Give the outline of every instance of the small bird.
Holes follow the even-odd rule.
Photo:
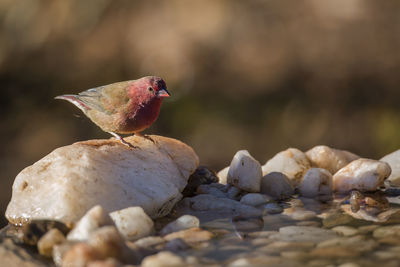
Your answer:
[[[135,147],[124,139],[118,134],[138,134],[145,129],[151,126],[156,120],[159,114],[161,105],[163,99],[171,95],[167,90],[166,84],[162,78],[154,76],[147,76],[139,79],[115,83],[90,89],[82,92],[77,95],[63,95],[55,97],[55,99],[62,99],[70,102],[83,111],[83,113],[104,131],[109,133],[115,137],[124,144],[130,147]]]

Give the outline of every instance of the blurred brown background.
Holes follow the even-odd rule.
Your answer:
[[[68,103],[54,100],[54,96],[65,93],[76,93],[92,87],[152,74],[161,76],[166,80],[173,97],[164,102],[159,120],[145,133],[154,133],[178,138],[193,146],[201,158],[201,162],[217,170],[229,164],[234,153],[240,149],[247,149],[262,163],[278,152],[289,147],[305,150],[319,144],[346,149],[365,157],[378,158],[400,147],[400,112],[398,102],[400,95],[400,1],[379,1],[349,0],[267,1],[171,0],[167,1],[55,0],[0,0],[0,104],[1,147],[0,154],[1,184],[0,207],[3,214],[10,198],[12,182],[18,172],[58,147],[80,140],[109,137],[82,115],[80,111]]]

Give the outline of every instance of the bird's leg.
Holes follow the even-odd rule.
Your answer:
[[[140,136],[150,141],[155,144],[157,143],[148,135],[142,134],[138,132],[136,133],[135,134],[135,135]]]
[[[113,132],[107,132],[112,135],[117,139],[123,144],[131,148],[140,148],[136,146],[134,146],[130,143],[124,140],[123,137],[122,137],[119,135]]]

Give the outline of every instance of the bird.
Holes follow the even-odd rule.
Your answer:
[[[139,79],[113,83],[84,91],[76,95],[70,94],[56,96],[55,99],[65,100],[73,104],[77,107],[94,123],[104,131],[112,135],[125,145],[135,149],[135,147],[124,139],[120,134],[137,134],[149,127],[157,120],[163,99],[170,96],[165,82],[162,78],[155,76],[147,76]]]

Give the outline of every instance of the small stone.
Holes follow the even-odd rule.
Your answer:
[[[399,149],[381,158],[380,161],[385,162],[389,164],[392,170],[392,172],[388,178],[390,185],[395,186],[400,186],[400,149]]]
[[[277,154],[265,164],[262,168],[263,175],[273,172],[279,172],[284,174],[291,180],[292,184],[296,187],[300,182],[302,178],[308,169],[311,168],[311,164],[305,153],[295,148],[290,148]]]
[[[102,255],[94,248],[88,244],[86,243],[79,243],[75,245],[66,253],[62,260],[62,267],[67,267],[71,266],[78,267],[83,267],[87,266],[89,262],[103,259]]]
[[[55,228],[49,231],[44,235],[41,237],[37,244],[38,249],[39,253],[40,254],[46,257],[52,257],[53,249],[55,245],[63,243],[65,241],[65,237],[62,232]]]
[[[217,173],[218,179],[219,177],[219,183],[223,184],[227,184],[227,178],[229,170],[229,166],[228,166],[224,168]]]
[[[348,249],[354,250],[361,253],[369,252],[375,250],[379,245],[376,241],[372,239],[368,239],[368,238],[364,236],[358,235],[359,236],[345,237],[338,237],[330,239],[320,242],[317,246],[318,248],[335,247],[350,248]]]
[[[400,256],[396,253],[388,251],[375,251],[373,254],[374,257],[381,261],[383,261],[393,259],[400,259]]]
[[[384,180],[390,175],[391,171],[390,166],[386,162],[382,162],[374,160],[366,159],[358,159],[353,161],[338,171],[333,177],[333,189],[338,192],[345,193],[350,191],[354,189],[363,192],[376,190],[378,187],[383,186]]]
[[[43,219],[45,220],[34,220],[28,223],[25,223],[22,227],[22,240],[25,244],[32,245],[32,246],[36,245],[42,236],[46,234],[49,230],[53,229],[57,229],[64,235],[66,235],[69,231],[70,230],[66,225],[61,222],[52,220],[47,220]]]
[[[160,233],[162,235],[166,235],[175,232],[192,228],[197,228],[200,226],[200,222],[198,218],[194,216],[190,215],[183,215],[174,221],[170,223],[163,228]]]
[[[338,266],[339,267],[359,267],[361,266],[355,263],[349,262],[348,263],[344,263]]]
[[[138,240],[134,242],[135,245],[141,247],[145,248],[149,248],[157,246],[165,243],[167,241],[163,238],[158,236],[148,236],[150,237],[145,237]]]
[[[238,188],[234,186],[231,186],[228,190],[226,194],[226,195],[229,199],[238,200],[240,199],[240,196],[242,191]]]
[[[268,203],[263,206],[265,211],[269,214],[278,214],[283,212],[283,208],[278,204],[274,202],[270,202],[272,203]]]
[[[115,225],[111,218],[108,214],[101,206],[97,205],[92,208],[78,221],[76,225],[67,236],[67,240],[72,241],[83,241],[88,239],[91,233],[103,226],[110,225]]]
[[[317,248],[310,252],[310,257],[320,257],[325,259],[328,258],[332,259],[341,258],[353,258],[358,257],[360,256],[360,252],[348,248],[338,247],[324,247],[322,248]]]
[[[154,231],[154,224],[152,220],[144,211],[141,207],[131,207],[113,212],[110,215],[120,233],[124,236],[124,238],[130,241],[134,241],[139,239],[143,237],[151,235]]]
[[[184,267],[187,265],[186,264],[182,258],[177,255],[167,251],[162,251],[157,254],[145,257],[142,262],[141,267]]]
[[[181,201],[181,207],[188,208],[194,211],[198,211],[217,212],[221,217],[241,214],[251,216],[262,215],[262,210],[246,205],[242,204],[238,201],[233,200],[225,198],[218,198],[212,195],[204,194],[190,198],[186,198]]]
[[[316,213],[313,211],[307,210],[303,208],[288,208],[290,209],[285,209],[283,213],[284,214],[288,216],[292,219],[294,220],[298,220],[302,221],[311,220],[316,218]]]
[[[297,222],[296,225],[297,226],[306,226],[317,227],[321,227],[321,223],[318,221],[299,221],[301,222]]]
[[[367,226],[362,226],[358,227],[358,230],[359,234],[363,234],[364,235],[368,234],[372,232],[380,226],[378,225],[365,225]]]
[[[336,237],[337,235],[335,232],[327,229],[323,229],[315,227],[299,226],[287,226],[279,228],[279,234],[271,235],[270,237],[271,239],[289,242],[320,242]]]
[[[261,193],[264,194],[268,195],[276,199],[285,199],[291,197],[294,193],[294,189],[289,179],[285,174],[278,172],[271,172],[261,178]]]
[[[332,176],[330,172],[324,169],[320,168],[310,168],[306,173],[299,187],[300,194],[305,197],[313,198],[317,198],[322,195],[322,196],[331,195],[332,191]]]
[[[60,244],[57,244],[53,246],[52,255],[53,261],[56,265],[57,266],[61,266],[65,255],[66,255],[66,253],[70,251],[72,247],[76,246],[76,242],[67,241]]]
[[[203,185],[201,185],[197,188],[196,193],[197,194],[210,194],[219,198],[226,198],[227,196],[227,194],[223,192],[214,186],[207,184]],[[220,183],[219,185],[221,185]]]
[[[294,260],[298,262],[301,261],[303,261],[309,258],[308,253],[307,253],[303,251],[283,251],[280,253],[281,257],[288,259]]]
[[[207,241],[211,239],[214,235],[210,232],[199,228],[191,228],[189,229],[180,231],[169,234],[165,236],[164,237],[165,240],[169,241],[173,239],[179,238],[183,239],[186,243],[195,243]]]
[[[241,198],[240,203],[251,206],[256,206],[267,203],[268,202],[272,200],[272,198],[264,194],[254,193],[248,193]]]
[[[190,247],[184,240],[180,238],[176,238],[171,240],[166,244],[165,249],[166,250],[173,252],[177,252],[189,249]]]
[[[199,166],[195,171],[189,178],[186,186],[182,192],[182,196],[187,197],[194,196],[197,188],[201,185],[203,184],[218,183],[218,178],[215,172],[204,166]]]
[[[234,228],[236,234],[241,237],[250,232],[259,231],[263,229],[264,225],[264,221],[262,216],[246,217],[248,216],[234,216],[231,221]]]
[[[348,226],[337,226],[331,229],[340,235],[345,236],[353,236],[358,234],[358,230],[355,228]]]
[[[335,174],[338,170],[350,163],[350,162],[359,158],[360,157],[348,151],[335,149],[323,145],[319,145],[321,146],[316,146],[306,152],[307,157],[309,158],[313,166],[314,166],[328,170],[331,174]]]
[[[374,238],[378,238],[378,239],[387,237],[391,237],[400,238],[400,225],[395,225],[393,226],[387,226],[381,227],[375,230],[374,230],[373,234]]]
[[[313,242],[290,242],[280,241],[276,241],[266,246],[267,248],[272,250],[281,252],[282,251],[291,251],[304,250],[308,250],[315,247],[315,243]]]
[[[104,226],[93,232],[90,236],[88,240],[88,244],[96,250],[99,255],[101,255],[101,259],[105,259],[110,257],[118,260],[125,263],[137,263],[139,258],[137,254],[126,245],[124,239],[115,226]]]
[[[267,238],[271,236],[272,235],[274,235],[278,233],[275,231],[256,231],[258,232],[253,232],[248,234],[247,236],[253,238]]]
[[[109,259],[103,260],[92,261],[88,263],[87,267],[118,267],[122,266],[121,263],[116,260],[112,258],[107,258]]]
[[[260,192],[260,185],[262,174],[261,166],[259,162],[252,157],[247,150],[239,150],[235,155],[230,165],[227,178],[227,182],[232,185],[241,189],[248,192]]]
[[[334,213],[329,213],[323,220],[323,226],[326,228],[331,228],[335,226],[341,225],[345,225],[354,224],[357,220],[351,216],[351,215],[338,212],[332,212]]]
[[[246,258],[240,258],[233,261],[229,264],[226,266],[231,267],[239,267],[258,266],[265,266],[267,262],[269,267],[270,266],[282,266],[282,260],[280,257],[274,256],[265,255],[262,255],[258,256],[250,256]]]

